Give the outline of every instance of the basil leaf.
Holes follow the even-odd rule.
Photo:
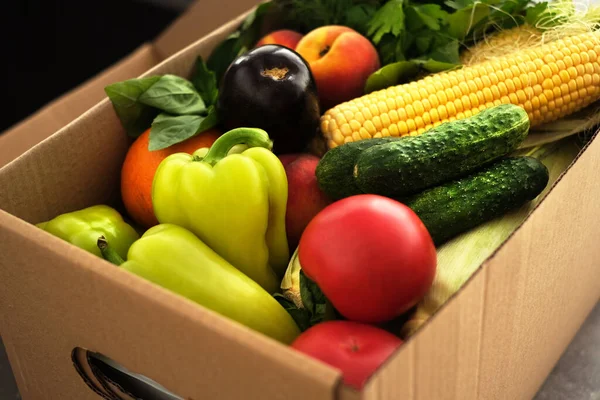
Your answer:
[[[208,106],[216,104],[218,93],[218,87],[216,77],[214,72],[208,69],[207,65],[203,60],[201,56],[198,56],[196,61],[194,74],[192,78],[192,83],[204,101]]]
[[[160,150],[190,138],[217,125],[219,120],[216,110],[213,106],[209,107],[207,115],[183,115],[177,116],[165,113],[159,114],[153,121],[149,137],[149,142],[148,149],[151,151]]]
[[[152,76],[150,77],[132,79],[112,84],[105,87],[105,92],[112,103],[114,109],[128,135],[135,138],[149,128],[153,120],[159,111],[139,102],[139,97],[161,79],[161,76]]]
[[[422,68],[432,73],[440,72],[462,67],[460,64],[448,63],[430,59],[428,60],[412,60],[418,63]]]
[[[167,74],[162,77],[143,93],[139,96],[138,101],[143,104],[154,107],[169,114],[183,115],[198,114],[207,110],[203,100],[195,89],[192,83],[178,76]]]
[[[205,131],[214,127],[220,122],[220,119],[217,110],[215,106],[210,106],[207,111],[207,114],[203,118],[200,124],[200,129],[199,127],[198,133]]]
[[[413,61],[401,61],[386,65],[373,73],[368,78],[365,87],[365,94],[378,90],[384,89],[391,86],[406,82],[416,76],[418,72],[418,67]]]
[[[183,141],[195,135],[200,128],[201,123],[204,117],[197,115],[183,115],[177,116],[164,113],[160,113],[155,119],[152,125],[149,137],[149,142],[148,149],[151,151],[162,150],[172,145]]]

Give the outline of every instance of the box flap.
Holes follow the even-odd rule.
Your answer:
[[[449,300],[388,362],[369,383],[361,398],[377,400],[404,398],[414,400],[524,399],[533,397],[583,322],[600,298],[600,248],[597,244],[600,234],[600,210],[597,199],[600,195],[600,187],[594,179],[590,179],[590,172],[600,170],[600,140],[596,139],[581,154],[525,222],[477,272],[458,294]],[[351,393],[341,398],[354,400]]]
[[[184,399],[253,399],[260,400],[285,397],[290,400],[333,400],[338,378],[337,372],[306,356],[203,308],[180,296],[165,290],[44,232],[0,210],[0,280],[5,285],[0,294],[0,321],[8,355],[23,397],[34,399],[48,398],[75,399],[98,399],[78,374],[71,360],[72,351],[78,347],[101,353],[129,369],[153,380]]]
[[[237,0],[233,2],[227,2],[227,7],[222,0],[201,0],[191,4],[185,12],[172,24],[162,33],[158,36],[154,42],[157,52],[163,60],[193,43],[208,33],[218,28],[229,20],[234,16],[241,14],[261,3],[259,0]]]

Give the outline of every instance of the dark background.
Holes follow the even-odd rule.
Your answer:
[[[103,0],[94,2],[83,0],[18,0],[14,1],[2,1],[0,8],[0,55],[0,76],[4,109],[0,123],[0,132],[20,121],[54,99],[126,56],[144,42],[151,40],[171,23],[183,10],[190,1],[184,0],[145,1],[141,0]]]

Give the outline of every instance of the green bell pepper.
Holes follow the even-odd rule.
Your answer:
[[[160,224],[149,229],[130,247],[126,262],[112,261],[123,269],[128,271],[231,319],[283,343],[290,344],[301,332],[292,318],[276,299],[267,292],[258,284],[226,261],[192,233],[184,228],[171,224]],[[105,243],[101,241],[97,244],[106,251]]]
[[[162,161],[154,176],[152,198],[155,215],[160,223],[170,223],[181,226],[191,231],[218,254],[258,283],[271,294],[276,292],[290,259],[285,226],[288,182],[284,168],[279,159],[271,150],[272,144],[267,133],[262,129],[238,128],[226,132],[215,141],[209,149],[200,149],[193,154],[180,153],[171,155]],[[246,149],[237,154],[231,154],[230,149],[240,145],[248,145]]]
[[[41,229],[97,256],[102,257],[102,253],[97,246],[98,239],[103,236],[120,257],[125,258],[129,248],[134,241],[139,239],[139,235],[133,227],[124,221],[120,213],[107,205],[96,205],[84,209],[59,215],[50,220],[35,225]]]

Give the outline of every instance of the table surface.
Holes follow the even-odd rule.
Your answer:
[[[597,304],[586,320],[533,400],[600,400],[600,304]],[[19,394],[1,341],[0,342],[0,400],[13,400],[21,398]]]

